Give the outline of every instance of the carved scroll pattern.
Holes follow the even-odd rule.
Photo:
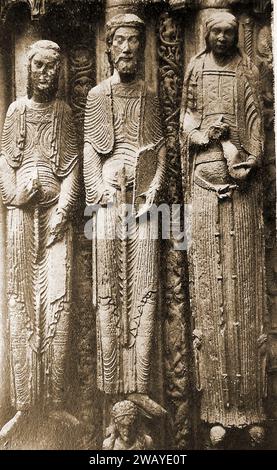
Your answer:
[[[71,93],[70,94],[70,104],[75,116],[76,125],[79,131],[83,130],[84,114],[87,96],[88,92],[94,84],[94,79],[93,72],[94,66],[93,51],[87,44],[78,44],[71,49],[69,56],[70,86]],[[81,141],[79,145],[83,145]],[[80,131],[79,135],[83,134]]]
[[[273,0],[254,0],[254,2],[253,9],[255,13],[265,14],[267,11],[271,9],[272,1]]]
[[[174,437],[172,447],[183,449],[189,447],[190,425],[191,410],[189,406],[188,347],[188,309],[186,303],[189,297],[186,295],[185,274],[186,259],[183,251],[174,251],[172,240],[164,249],[165,263],[167,270],[165,277],[165,291],[166,300],[164,330],[165,336],[165,361],[167,410],[172,414]],[[172,203],[180,203],[182,199],[179,145],[179,107],[181,99],[182,79],[183,71],[182,62],[182,30],[180,21],[174,16],[164,12],[159,18],[159,47],[158,45],[160,94],[165,120],[165,131],[167,146],[168,199]]]
[[[95,403],[96,363],[95,313],[92,308],[91,289],[91,241],[85,239],[83,231],[85,222],[83,216],[85,201],[84,194],[82,194],[80,200],[75,223],[77,230],[75,253],[75,280],[74,284],[75,292],[75,310],[76,314],[75,327],[77,332],[76,339],[78,355],[77,363],[80,392],[78,399],[80,416],[86,428],[80,448],[87,449],[97,448],[96,439],[96,430],[98,426]],[[74,114],[80,153],[82,154],[83,144],[83,130],[84,116],[87,94],[90,89],[95,84],[94,69],[94,39],[87,27],[86,41],[81,41],[70,48],[68,55],[69,90],[69,102]]]
[[[244,29],[244,49],[246,53],[250,58],[252,61],[253,59],[253,29],[254,23],[252,18],[248,17],[247,17],[243,23]]]
[[[258,31],[256,49],[257,47],[257,64],[260,70],[261,82],[264,105],[265,137],[266,135],[265,152],[264,196],[265,235],[266,237],[266,259],[267,281],[268,303],[271,327],[273,333],[276,339],[277,331],[277,318],[276,314],[277,296],[277,251],[275,233],[275,229],[276,213],[275,209],[276,193],[276,171],[275,158],[274,135],[274,118],[273,71],[272,39],[271,32],[271,28],[270,23],[261,27]],[[271,341],[270,368],[273,372],[277,370],[277,366],[276,347],[277,341],[272,338]]]

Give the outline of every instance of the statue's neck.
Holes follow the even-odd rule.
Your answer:
[[[219,55],[213,52],[211,52],[211,55],[216,65],[223,67],[230,63],[232,61],[236,54],[236,50],[231,50],[230,53],[223,55]]]
[[[48,105],[52,103],[54,99],[53,93],[51,94],[35,92],[35,90],[32,94],[31,99],[33,103],[43,104]]]
[[[124,74],[121,73],[121,74],[115,69],[113,74],[112,77],[112,83],[115,84],[133,84],[139,81],[139,79],[137,73],[131,74],[130,73]]]
[[[52,105],[54,101],[53,99],[49,101],[41,101],[35,100],[33,96],[31,98],[27,100],[27,103],[29,107],[36,109],[45,109]]]

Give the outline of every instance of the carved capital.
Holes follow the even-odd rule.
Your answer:
[[[117,15],[117,14],[130,13],[136,14],[140,16],[143,14],[144,5],[146,2],[139,0],[106,0],[106,19],[108,20]]]
[[[188,8],[200,9],[211,8],[228,8],[235,4],[245,4],[249,3],[249,0],[168,0],[170,5],[173,9]]]
[[[244,4],[248,3],[248,0],[199,0],[197,1],[198,5],[198,8],[228,8],[235,4],[241,3],[239,4]]]
[[[42,16],[45,15],[49,6],[67,4],[66,0],[0,0],[0,19],[4,22],[8,13],[11,8],[21,4],[27,4],[30,10],[31,18],[34,19],[38,19]],[[99,3],[103,0],[86,0],[85,4],[94,3]],[[74,3],[74,0],[71,2]]]
[[[269,11],[273,8],[273,0],[271,3],[271,0],[255,0],[254,2],[253,11],[258,14],[263,14]]]
[[[47,0],[20,0],[22,1],[16,0],[2,0],[1,3],[0,11],[1,19],[5,20],[7,14],[10,9],[11,8],[21,3],[21,4],[24,3],[28,5],[30,9],[31,15],[33,19],[40,17],[40,16],[45,14],[46,10],[46,6]]]

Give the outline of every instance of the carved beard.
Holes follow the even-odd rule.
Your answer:
[[[110,51],[110,61],[114,69],[116,69],[121,76],[132,77],[137,74],[138,68],[138,64],[139,60],[137,54],[133,55],[131,54],[117,53]]]
[[[138,65],[137,60],[134,58],[133,58],[128,61],[123,60],[125,59],[120,58],[120,59],[115,62],[114,61],[114,66],[120,75],[121,74],[127,74],[134,75],[137,73]]]
[[[39,90],[38,94],[39,94],[40,97],[42,102],[46,102],[51,101],[55,98],[58,91],[59,81],[59,74],[58,71],[52,82],[50,83],[48,88],[43,90]],[[31,99],[34,93],[34,89],[32,79],[30,66],[28,67],[27,88],[27,95],[29,99]]]

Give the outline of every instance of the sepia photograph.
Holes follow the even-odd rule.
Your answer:
[[[21,451],[69,451],[73,459],[80,450],[87,465],[182,464],[195,455],[231,455],[235,451],[277,451],[277,287],[276,186],[274,74],[277,15],[271,0],[0,0],[0,452],[0,461]]]

